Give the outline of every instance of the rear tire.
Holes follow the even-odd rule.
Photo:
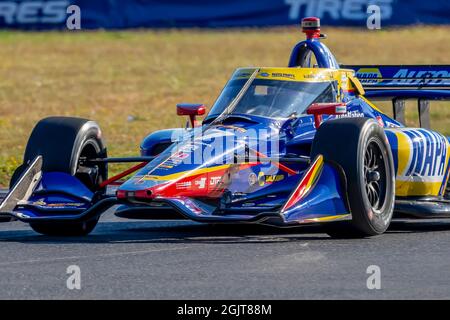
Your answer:
[[[42,172],[64,172],[76,177],[92,191],[97,191],[99,183],[107,179],[107,164],[94,165],[89,167],[81,166],[79,161],[81,157],[91,158],[104,158],[107,154],[104,144],[101,137],[101,131],[97,123],[89,120],[79,118],[59,117],[50,117],[42,120],[36,125],[32,132],[27,145],[24,157],[24,164],[18,167],[14,173],[9,186],[13,186],[22,173],[26,168],[27,164],[40,154],[43,158]],[[89,234],[95,227],[98,221],[98,217],[89,221],[80,223],[30,223],[31,228],[35,231],[44,235],[57,236],[81,236]]]
[[[312,157],[322,154],[325,160],[333,162],[342,168],[346,177],[348,203],[352,218],[351,222],[328,223],[324,225],[327,233],[333,238],[358,238],[383,234],[389,226],[393,215],[395,192],[395,177],[392,153],[383,128],[374,120],[367,118],[345,118],[324,122],[317,131],[312,147]]]

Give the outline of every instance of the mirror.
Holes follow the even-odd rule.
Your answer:
[[[188,104],[184,103],[182,104],[177,104],[177,115],[180,115],[185,116],[183,115],[189,116],[191,124],[193,128],[200,125],[200,123],[196,120],[196,116],[203,115],[205,114],[206,110],[206,108],[204,104]]]
[[[322,121],[322,115],[333,115],[346,114],[347,112],[347,107],[345,103],[314,103],[309,106],[307,110],[307,114],[312,114],[314,117],[314,124],[317,129],[320,125]]]

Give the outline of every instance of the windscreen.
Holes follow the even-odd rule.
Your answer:
[[[242,114],[260,116],[274,118],[287,118],[290,116],[304,114],[306,110],[312,103],[325,102],[335,102],[335,96],[333,93],[333,88],[330,82],[304,82],[263,79],[255,79],[231,113],[232,114]],[[229,82],[215,103],[206,119],[214,117],[222,113],[225,108],[229,105],[243,87],[247,80],[245,79],[236,79]]]

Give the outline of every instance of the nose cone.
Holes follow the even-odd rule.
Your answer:
[[[244,158],[249,149],[256,150],[261,150],[261,143],[267,143],[271,137],[277,141],[279,137],[270,131],[264,130],[265,134],[259,136],[255,134],[245,135],[250,132],[250,128],[235,127],[220,125],[204,131],[200,130],[198,137],[194,131],[191,136],[175,144],[160,155],[142,169],[132,178],[120,186],[118,191],[117,196],[123,199],[131,198],[154,199],[160,197],[207,197],[211,198],[220,197],[231,183],[231,177],[238,171],[257,164],[238,164],[238,159]],[[262,146],[265,153],[270,152],[274,148],[278,149],[278,144],[266,146]]]
[[[148,164],[129,180],[120,186],[117,194],[118,198],[127,199],[135,198],[144,199],[153,199],[159,197],[198,196],[209,196],[215,191],[219,182],[234,163],[234,154],[236,149],[240,147],[238,137],[231,130],[213,129],[198,137],[192,136],[185,140],[175,144]]]

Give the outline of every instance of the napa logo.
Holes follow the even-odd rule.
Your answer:
[[[394,131],[396,134],[399,142],[398,163],[398,174],[397,179],[400,180],[426,182],[442,182],[448,166],[448,143],[446,138],[440,134],[426,130],[404,129],[399,129]]]
[[[360,68],[360,69],[356,71],[356,77],[359,79],[362,84],[376,84],[382,81],[382,75],[379,69],[380,68]]]

